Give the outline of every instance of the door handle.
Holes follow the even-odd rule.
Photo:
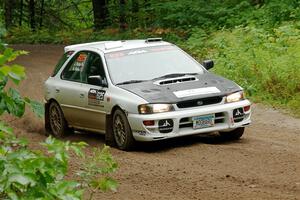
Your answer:
[[[84,98],[84,94],[80,94],[80,98]]]

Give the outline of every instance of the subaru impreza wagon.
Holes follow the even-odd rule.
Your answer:
[[[238,139],[243,135],[245,127],[251,123],[251,103],[245,97],[243,89],[232,81],[214,74],[208,71],[215,64],[210,60],[206,60],[201,64],[175,45],[164,41],[159,38],[151,38],[144,40],[105,41],[66,46],[63,54],[52,74],[45,83],[45,124],[46,130],[55,136],[61,137],[76,130],[86,130],[105,134],[106,142],[111,145],[116,145],[119,149],[126,150],[131,149],[136,141],[152,141],[211,132],[218,132],[223,136],[233,139]]]

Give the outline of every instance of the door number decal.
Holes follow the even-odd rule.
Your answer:
[[[106,91],[104,90],[90,89],[88,93],[88,104],[90,105],[94,105],[96,106],[101,105],[101,104],[104,100],[105,95]]]

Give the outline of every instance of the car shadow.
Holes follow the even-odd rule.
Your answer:
[[[105,143],[105,135],[103,134],[96,133],[92,132],[80,131],[75,131],[75,133],[64,138],[64,140],[69,140],[73,142],[81,142],[81,141],[85,142],[89,145],[93,147],[102,147]]]
[[[135,151],[139,151],[146,152],[150,153],[167,151],[176,148],[187,147],[195,145],[203,144],[220,145],[235,143],[245,143],[245,139],[235,140],[231,140],[227,138],[222,137],[219,135],[215,133],[204,134],[199,135],[187,136],[158,141],[150,142],[139,142],[136,147]]]
[[[217,133],[210,133],[206,134],[180,137],[157,141],[147,142],[137,142],[132,152],[143,152],[150,153],[161,152],[171,150],[175,148],[187,147],[195,145],[203,144],[220,145],[235,143],[242,144],[247,142],[247,140],[243,138],[239,140],[231,140],[227,138],[222,137]],[[64,139],[65,141],[69,140],[75,142],[83,141],[93,147],[102,147],[105,143],[105,135],[91,132],[76,132],[76,133],[68,136]]]

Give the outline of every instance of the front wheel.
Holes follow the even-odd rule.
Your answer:
[[[233,140],[238,140],[244,133],[245,128],[244,127],[240,127],[228,132],[219,132],[220,136],[226,139]]]
[[[123,111],[122,111],[119,109],[114,112],[113,117],[112,125],[113,129],[113,133],[116,144],[119,149],[124,150],[130,150],[134,145],[135,141],[132,135],[132,132],[126,116]]]

